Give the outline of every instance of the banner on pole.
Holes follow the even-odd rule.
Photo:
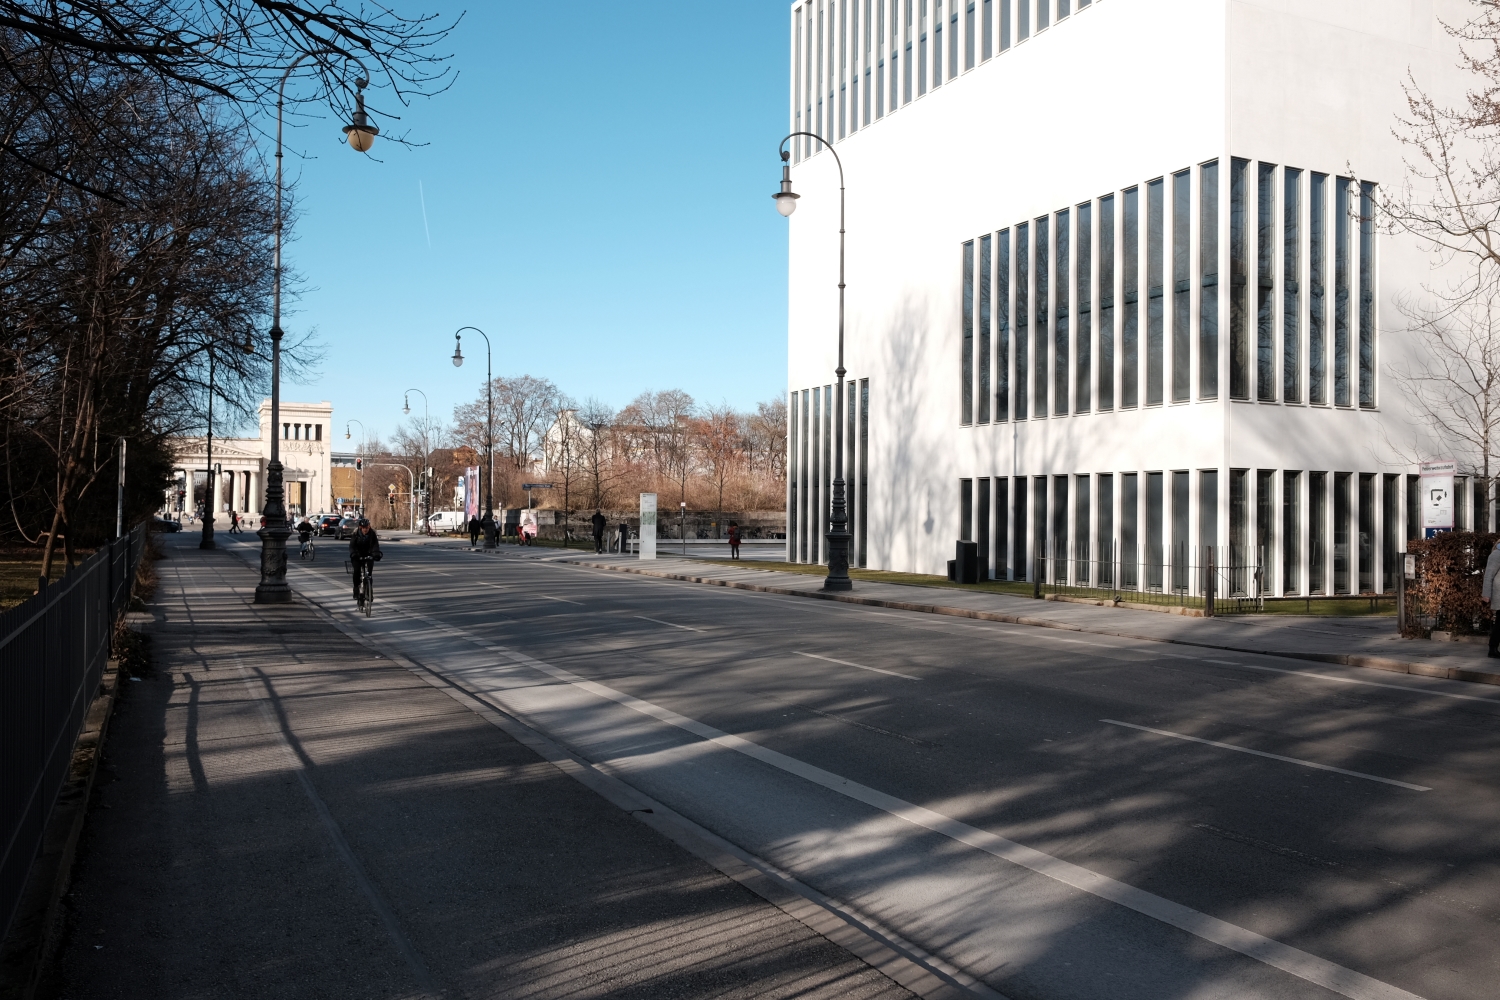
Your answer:
[[[478,517],[479,511],[478,467],[466,467],[462,483],[463,501],[466,521]]]
[[[656,558],[657,523],[657,493],[640,493],[640,504],[639,558],[644,560]]]

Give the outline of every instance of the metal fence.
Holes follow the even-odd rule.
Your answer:
[[[17,607],[0,614],[0,931],[8,928],[47,824],[52,805],[69,774],[73,747],[98,689],[109,657],[114,623],[127,604],[146,536],[144,523],[129,534],[98,550],[65,576]]]
[[[1051,555],[1038,556],[1032,569],[1036,593],[1143,604],[1200,607],[1210,614],[1250,613],[1263,610],[1266,593],[1261,560],[1236,546],[1192,546],[1184,545],[1142,546],[1142,551],[1125,558],[1113,544],[1099,559],[1087,549],[1075,546],[1055,547]]]

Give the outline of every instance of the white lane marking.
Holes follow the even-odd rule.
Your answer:
[[[921,678],[899,672],[863,665],[829,657],[794,650],[794,655],[806,657],[882,674],[899,677],[918,682]]]
[[[1416,791],[1431,791],[1431,787],[1414,784],[1291,757],[1256,750],[1245,747],[1200,738],[1180,733],[1147,727],[1110,719],[1100,719],[1104,723],[1205,745],[1249,754],[1302,766],[1370,780]]]
[[[541,597],[558,602],[567,603],[579,606],[586,606],[580,602],[559,598],[544,594],[540,594]]]
[[[702,632],[702,629],[676,624],[645,616],[636,615],[635,618],[650,621],[659,624],[683,630],[698,632]]]
[[[1500,705],[1500,696],[1489,697],[1426,689],[1422,687],[1390,684],[1305,670],[1290,669],[1236,662],[1232,666],[1242,669],[1296,676],[1333,683],[1375,687],[1419,695],[1480,702],[1492,705]],[[1204,662],[1229,663],[1229,661],[1205,661],[1202,657],[1165,653],[1155,653],[1158,658],[1172,658]],[[1275,653],[1261,654],[1274,657]],[[1422,680],[1433,680],[1427,677]],[[1422,675],[1408,675],[1418,677]]]
[[[1055,857],[811,765],[521,653],[491,644],[435,617],[393,604],[392,608],[437,630],[485,648],[493,648],[507,659],[643,714],[887,813],[898,818],[1107,901],[1113,902],[1354,1000],[1423,1000],[1414,994],[1260,934]],[[355,625],[367,625],[366,619],[349,614]]]
[[[1204,658],[1203,662],[1218,664],[1222,665],[1239,666],[1241,665],[1238,661],[1230,661],[1215,659],[1208,659]]]

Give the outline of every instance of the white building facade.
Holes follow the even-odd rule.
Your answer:
[[[794,140],[791,175],[801,199],[790,221],[788,558],[825,561],[834,420],[844,422],[855,565],[940,575],[960,539],[977,541],[984,573],[995,578],[1193,591],[1189,570],[1208,556],[1240,566],[1234,588],[1272,594],[1347,594],[1393,590],[1399,553],[1416,528],[1418,457],[1442,458],[1442,443],[1424,439],[1389,372],[1422,348],[1395,303],[1434,281],[1434,259],[1411,238],[1386,233],[1376,211],[1383,187],[1405,183],[1402,148],[1392,135],[1408,71],[1442,98],[1463,92],[1457,47],[1438,21],[1463,24],[1472,8],[1459,0],[811,0],[791,6],[791,129],[824,135],[842,160],[847,186],[847,398],[835,400],[839,171],[815,140]],[[1476,514],[1468,497],[1459,524]]]
[[[213,511],[220,515],[229,511],[258,516],[264,501],[266,468],[269,463],[272,435],[278,433],[288,515],[303,515],[331,509],[332,404],[326,401],[314,403],[281,402],[279,427],[272,428],[270,400],[263,401],[259,409],[259,434],[258,438],[213,437],[212,458],[217,474],[209,473],[206,440],[202,437],[183,437],[176,442],[174,475],[185,509],[194,510],[209,493]]]

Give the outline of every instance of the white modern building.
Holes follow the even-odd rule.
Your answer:
[[[789,558],[825,561],[834,420],[845,421],[855,565],[942,574],[958,539],[975,540],[989,576],[1030,580],[1042,555],[1048,580],[1173,589],[1204,548],[1258,567],[1261,593],[1328,594],[1389,590],[1417,511],[1417,458],[1450,457],[1418,427],[1389,373],[1422,347],[1395,304],[1434,279],[1434,259],[1410,237],[1389,235],[1374,212],[1383,187],[1404,184],[1403,150],[1392,134],[1408,71],[1442,98],[1463,93],[1457,46],[1438,21],[1462,24],[1474,10],[1461,0],[810,0],[791,5],[790,131],[811,131],[833,143],[847,182],[847,400],[835,400],[839,175],[833,156],[813,139],[794,140],[791,173],[800,202],[789,222]],[[1255,587],[1253,568],[1235,586]]]
[[[281,402],[279,429],[271,426],[270,400],[264,400],[259,409],[259,436],[255,438],[219,437],[213,439],[212,458],[217,474],[209,474],[206,441],[202,436],[177,439],[175,450],[177,465],[173,470],[187,509],[195,509],[211,491],[213,510],[219,515],[232,510],[258,516],[264,499],[266,467],[270,460],[272,434],[280,434],[280,452],[288,513],[300,515],[331,509],[332,404],[326,401],[314,403]]]

